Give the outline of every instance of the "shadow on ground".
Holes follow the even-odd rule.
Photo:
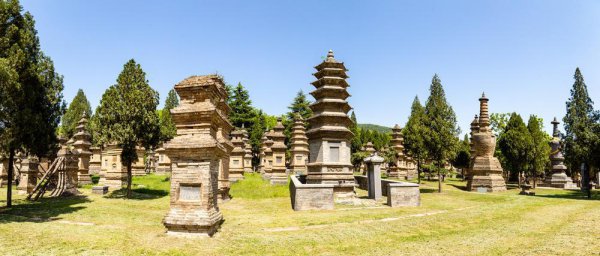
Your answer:
[[[139,200],[144,200],[155,199],[167,196],[169,192],[162,190],[157,189],[141,188],[132,189],[132,197],[128,199]],[[105,198],[114,199],[125,199],[127,190],[125,189],[119,189],[121,190],[116,190],[109,193]]]
[[[554,198],[566,199],[581,200],[600,200],[600,191],[596,190],[591,192],[591,198],[589,199],[588,198],[586,193],[579,191],[574,190],[570,190],[566,193],[558,194],[540,194],[542,195],[536,194],[535,196],[537,197]]]
[[[91,201],[85,196],[80,195],[76,196],[51,198],[42,198],[35,202],[28,201],[23,199],[21,200],[14,200],[12,208],[0,207],[0,223],[19,222],[43,222],[56,220],[60,219],[59,215],[75,212],[87,207],[80,204],[88,204]]]

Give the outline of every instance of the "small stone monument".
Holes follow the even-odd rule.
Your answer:
[[[65,143],[65,137],[59,138],[60,148],[56,156],[64,158],[64,164],[62,168],[58,173],[58,186],[55,190],[50,196],[62,196],[77,195],[81,193],[77,190],[78,182],[78,172],[79,168],[78,165],[79,161],[76,150],[71,150],[70,146],[74,143],[73,138]]]
[[[140,146],[136,146],[137,161],[133,162],[131,167],[133,176],[142,176],[146,175],[146,171],[145,158],[146,150],[144,147]]]
[[[264,176],[265,175],[266,159],[266,152],[265,152],[267,148],[266,141],[267,140],[266,133],[263,133],[263,135],[261,138],[260,150],[259,155],[259,163],[258,170],[260,174]]]
[[[78,155],[79,159],[78,166],[78,183],[81,185],[92,184],[91,176],[89,172],[90,166],[90,158],[93,154],[90,150],[91,144],[90,140],[91,136],[86,130],[86,126],[88,122],[87,118],[87,114],[84,112],[79,122],[77,128],[76,126],[77,131],[74,135],[75,142],[73,144],[74,150]]]
[[[107,186],[112,189],[120,189],[127,184],[127,167],[121,163],[121,157],[122,149],[113,143],[105,145],[102,157],[103,163],[100,181],[99,180],[99,184]]]
[[[18,186],[17,185],[18,194],[22,195],[31,193],[37,184],[38,166],[39,163],[37,158],[33,157],[25,157],[21,162],[20,174],[20,178]]]
[[[364,161],[367,166],[368,188],[368,197],[371,199],[378,200],[382,197],[381,178],[381,172],[380,167],[384,160],[383,158],[377,155],[377,153],[373,153],[371,156],[367,157]]]
[[[350,95],[347,91],[348,84],[346,80],[347,76],[344,63],[336,60],[332,51],[330,49],[325,60],[314,68],[318,71],[313,74],[317,80],[311,83],[316,89],[310,93],[315,98],[315,102],[310,105],[313,115],[307,120],[311,127],[306,133],[308,139],[310,154],[308,166],[308,174],[306,180],[308,184],[334,184],[334,195],[337,201],[351,200],[355,195],[354,189],[356,185],[352,171],[350,141],[354,135],[349,129],[353,122],[347,114],[351,108],[346,100]]]
[[[92,152],[89,163],[89,172],[90,174],[99,175],[101,171],[102,168],[101,163],[102,165],[101,151],[100,147],[90,147],[90,151]]]
[[[270,179],[270,177],[272,173],[273,159],[273,152],[272,147],[274,143],[274,141],[269,137],[272,135],[273,131],[269,131],[266,135],[265,145],[264,154],[265,152],[264,161],[265,159],[264,166],[264,173],[263,178],[271,180]]]
[[[230,150],[226,146],[227,142],[222,139],[224,126],[226,131],[232,127],[227,119],[228,111],[222,103],[227,99],[227,93],[222,79],[216,75],[192,76],[175,85],[175,89],[181,100],[180,105],[170,111],[177,128],[177,135],[164,145],[165,152],[172,161],[172,169],[170,199],[170,211],[165,217],[163,222],[167,229],[167,233],[172,235],[195,236],[212,236],[217,230],[223,218],[217,204],[219,189],[219,171],[227,158]]]
[[[243,174],[244,172],[244,157],[245,153],[243,137],[243,132],[239,129],[235,129],[231,134],[231,141],[234,147],[231,153],[229,167],[230,165],[229,174],[229,178],[231,182],[235,182],[244,178]]]
[[[470,150],[470,163],[473,163],[476,155],[475,147],[472,139],[475,133],[479,132],[479,118],[476,114],[474,118],[475,119],[471,122],[470,131],[470,138],[471,138],[469,142]],[[470,180],[472,175],[471,173],[470,166],[469,167],[465,169],[464,177],[466,180]]]
[[[567,176],[566,172],[567,168],[563,163],[564,157],[561,151],[562,149],[560,139],[560,134],[558,128],[559,121],[555,118],[551,123],[553,126],[553,137],[549,144],[550,144],[551,148],[550,158],[552,167],[551,168],[551,175],[547,176],[545,182],[548,185],[552,187],[563,188],[576,188],[576,186],[573,182],[571,178]]]
[[[506,186],[504,178],[502,176],[502,167],[498,159],[493,155],[495,150],[496,142],[496,138],[489,126],[488,103],[489,99],[485,97],[484,93],[480,99],[480,107],[479,124],[477,132],[474,133],[471,139],[475,150],[475,155],[471,164],[470,171],[471,176],[467,183],[467,190],[476,191],[479,189],[485,189],[489,192],[504,191],[506,190]]]
[[[308,160],[308,154],[309,152],[307,139],[305,132],[305,124],[303,118],[298,114],[296,114],[294,120],[294,124],[292,128],[291,137],[291,147],[290,151],[291,155],[290,164],[293,174],[301,174],[306,175],[307,169],[306,164]]]
[[[162,146],[157,149],[156,150],[155,154],[156,154],[158,159],[157,162],[156,172],[159,173],[171,173],[171,161],[167,155],[166,156],[165,151],[163,147]]]

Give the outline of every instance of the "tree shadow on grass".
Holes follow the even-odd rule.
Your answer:
[[[467,188],[467,186],[465,185],[449,184],[447,185],[449,185],[460,190],[464,191],[468,191]]]
[[[420,188],[420,193],[433,193],[438,191],[437,189],[429,188]]]
[[[13,201],[14,205],[10,208],[0,207],[0,223],[19,222],[44,222],[62,219],[58,216],[65,214],[68,214],[86,208],[86,207],[79,204],[89,203],[90,201],[87,196],[79,195],[78,196],[42,198],[35,202],[28,201],[23,199]]]
[[[567,193],[557,194],[541,194],[543,195],[536,194],[535,197],[556,198],[564,199],[581,200],[600,200],[600,191],[596,190],[591,192],[591,197],[592,198],[588,199],[587,195],[588,194],[581,191],[571,190],[570,189]]]
[[[139,200],[147,200],[160,198],[169,195],[169,192],[164,190],[144,188],[137,188],[132,190],[132,197],[128,199]],[[126,198],[126,194],[127,190],[125,189],[118,189],[120,190],[115,190],[106,195],[105,198],[114,199],[122,199]]]

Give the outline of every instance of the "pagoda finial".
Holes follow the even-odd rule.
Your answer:
[[[329,51],[327,55],[326,61],[329,62],[333,62],[335,61],[334,56],[333,50],[329,50]]]
[[[558,138],[560,134],[558,128],[558,124],[560,124],[560,123],[555,116],[554,119],[551,123],[553,126],[553,137],[554,137]]]
[[[482,93],[482,97],[479,99],[480,103],[479,125],[481,133],[482,132],[488,132],[489,120],[488,107],[488,103],[489,99],[485,97],[485,93]]]

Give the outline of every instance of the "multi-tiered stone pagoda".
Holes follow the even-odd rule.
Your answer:
[[[243,125],[242,127],[243,136],[244,148],[244,155],[243,159],[244,167],[244,172],[248,173],[253,172],[252,165],[252,146],[249,140],[249,135],[246,129],[245,130]]]
[[[563,163],[564,157],[561,151],[560,132],[559,134],[558,126],[559,123],[555,117],[551,123],[553,126],[553,137],[550,142],[551,150],[550,156],[551,164],[552,165],[551,170],[552,174],[548,176],[545,181],[546,184],[553,187],[564,188],[571,188],[576,187],[571,178],[567,176],[566,172],[567,168]]]
[[[175,85],[175,89],[181,99],[181,105],[171,110],[173,120],[177,128],[177,135],[164,145],[165,152],[173,163],[170,194],[170,210],[163,220],[169,234],[192,236],[209,236],[216,232],[223,218],[217,205],[219,185],[219,170],[224,159],[228,158],[229,150],[222,138],[221,131],[231,129],[231,125],[227,119],[229,109],[221,103],[228,98],[222,79],[214,74],[206,76],[192,76]]]
[[[473,138],[474,134],[478,132],[479,130],[479,119],[478,115],[475,115],[474,120],[471,122],[470,127],[470,135],[469,133],[470,138],[471,138],[469,142],[470,150],[470,163],[473,163],[475,156],[476,156],[475,151],[475,146],[472,138]],[[470,180],[471,175],[470,165],[469,167],[465,169],[464,174],[466,180]]]
[[[396,178],[407,179],[407,167],[404,160],[404,150],[402,129],[397,123],[392,129],[392,134],[391,145],[396,155],[396,160],[393,166],[391,166],[389,171],[388,176]]]
[[[472,140],[475,151],[475,156],[471,164],[470,173],[471,176],[467,184],[467,188],[472,191],[480,191],[484,189],[489,192],[504,191],[506,190],[506,186],[504,178],[502,176],[503,169],[498,159],[494,155],[496,143],[496,138],[489,126],[490,124],[488,112],[488,103],[489,99],[485,97],[484,93],[480,99],[480,110],[478,130],[472,135]]]
[[[74,135],[75,142],[73,143],[74,151],[77,152],[79,158],[78,167],[78,184],[81,185],[92,184],[91,176],[89,172],[90,166],[90,158],[93,153],[90,150],[91,144],[90,140],[91,136],[86,130],[86,126],[88,122],[86,113],[84,113],[78,124],[77,128],[76,126],[77,131]]]
[[[325,60],[315,67],[317,71],[314,75],[317,80],[311,83],[317,89],[309,93],[315,98],[315,102],[310,105],[313,115],[307,120],[310,125],[310,129],[306,133],[308,140],[310,152],[308,167],[307,184],[335,184],[334,193],[337,198],[353,197],[355,184],[352,171],[350,141],[354,135],[349,128],[353,123],[347,114],[351,108],[346,100],[350,95],[346,90],[349,85],[346,81],[346,69],[343,62],[337,61],[334,57],[333,51],[329,51]]]
[[[240,129],[235,129],[231,134],[231,141],[234,147],[231,153],[229,167],[229,177],[230,181],[235,182],[244,178],[243,176],[244,170],[244,157],[245,153],[243,136],[243,131]]]
[[[309,149],[308,148],[308,139],[306,136],[305,124],[303,118],[298,114],[296,114],[294,120],[294,124],[292,128],[291,137],[291,145],[290,154],[291,152],[290,166],[293,173],[298,174],[302,174],[306,175],[307,169],[306,165],[308,158]]]
[[[287,184],[286,163],[285,155],[286,153],[287,147],[285,144],[285,136],[284,132],[285,128],[282,123],[282,119],[278,117],[276,126],[274,127],[270,137],[272,138],[273,144],[270,148],[272,151],[272,163],[271,170],[269,178],[271,184]]]

